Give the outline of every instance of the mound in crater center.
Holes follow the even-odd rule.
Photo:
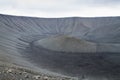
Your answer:
[[[41,47],[51,50],[56,51],[71,52],[96,52],[96,44],[85,40],[78,39],[74,37],[64,36],[54,36],[50,37],[38,40],[35,42],[34,41],[34,46]]]

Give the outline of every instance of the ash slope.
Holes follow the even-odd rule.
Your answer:
[[[103,74],[107,76],[109,73],[109,75],[113,75],[112,73],[119,75],[120,71],[119,64],[120,66],[120,64],[119,60],[120,56],[118,53],[120,52],[120,30],[120,17],[114,17],[94,18],[80,18],[76,17],[66,18],[41,18],[21,17],[5,15],[0,15],[0,55],[4,56],[4,58],[0,58],[1,61],[10,62],[10,63],[28,67],[32,67],[32,68],[37,66],[37,70],[39,68],[45,68],[45,69],[64,74],[74,76],[79,76],[83,74],[89,75],[90,73],[101,75]],[[35,45],[35,42],[38,42],[43,39],[59,36],[63,36],[65,35],[71,37],[73,37],[81,40],[91,42],[89,43],[94,43],[96,48],[95,52],[91,54],[89,51],[86,53],[76,52],[72,52],[69,50],[65,52],[61,51],[48,50],[50,49],[48,48],[43,48],[41,44],[38,46]],[[45,44],[49,44],[49,42],[45,42]],[[45,40],[48,41],[50,40]],[[98,53],[100,54],[95,54]]]

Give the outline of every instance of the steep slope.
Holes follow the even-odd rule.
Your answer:
[[[120,34],[120,23],[116,23],[118,24],[113,24],[99,27],[95,28],[94,29],[90,31],[88,35],[86,35],[86,39],[87,38],[92,41],[102,43],[118,43],[119,45],[120,41],[120,36],[119,38]]]

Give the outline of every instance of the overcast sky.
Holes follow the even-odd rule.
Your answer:
[[[70,17],[74,16],[83,17],[88,17],[105,16],[120,16],[120,0],[0,0],[0,13],[5,14],[20,15],[25,16],[29,16],[46,17]]]

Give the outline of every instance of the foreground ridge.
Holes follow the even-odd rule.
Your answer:
[[[13,67],[13,65],[9,65],[3,64],[1,62],[0,67],[0,80],[75,80],[77,79],[73,79],[69,77],[64,77],[56,76],[48,74],[41,73],[37,72],[27,69],[23,68],[24,67],[19,67],[14,65]]]

